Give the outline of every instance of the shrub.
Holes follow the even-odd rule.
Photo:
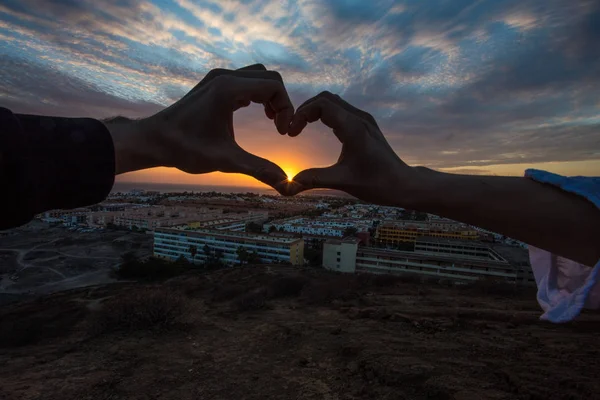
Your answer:
[[[269,291],[269,297],[273,298],[290,297],[294,297],[299,296],[302,290],[307,283],[308,279],[304,277],[298,276],[290,276],[286,277],[282,277],[274,280],[270,283],[268,291]]]
[[[266,308],[267,304],[267,290],[263,288],[260,288],[246,294],[238,298],[235,303],[239,311],[249,311],[258,310]]]
[[[337,299],[346,300],[358,297],[357,296],[356,290],[358,286],[355,277],[351,275],[338,275],[329,280],[309,284],[304,287],[301,293],[301,297],[311,304],[327,304]]]
[[[386,287],[393,286],[401,282],[405,282],[404,275],[380,274],[374,274],[362,273],[356,275],[356,278],[362,287]]]
[[[191,268],[191,264],[186,261],[179,260],[174,263],[169,262],[158,258],[152,257],[145,261],[141,261],[126,254],[123,258],[123,262],[115,272],[116,277],[120,279],[151,281],[156,281],[168,279],[183,273]]]
[[[461,285],[461,288],[470,292],[483,295],[502,296],[514,296],[520,293],[520,287],[513,283],[508,282],[504,280],[490,277],[482,278],[476,280],[471,283],[465,285]]]
[[[109,299],[103,304],[101,309],[95,312],[90,322],[90,331],[94,334],[98,334],[119,331],[156,330],[168,330],[182,325],[187,309],[187,303],[184,297],[174,291],[163,288],[145,288],[141,289],[135,289],[123,295]]]
[[[237,284],[227,284],[223,285],[214,287],[212,295],[212,300],[217,302],[222,301],[227,301],[232,299],[238,296],[246,291],[246,288],[244,286]]]
[[[45,340],[54,338],[65,337],[71,334],[78,323],[85,318],[87,310],[79,305],[69,303],[58,306],[44,307],[32,302],[33,309],[26,309],[16,312],[0,316],[0,347],[12,347],[32,345]]]

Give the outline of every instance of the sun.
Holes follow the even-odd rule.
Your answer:
[[[283,171],[286,173],[287,177],[287,182],[292,182],[293,180],[294,175],[291,171],[287,170],[289,171]]]

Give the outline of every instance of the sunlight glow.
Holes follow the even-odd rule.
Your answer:
[[[287,178],[287,182],[292,182],[293,180],[293,178],[295,174],[293,173],[289,170],[284,170],[284,171],[286,174]]]

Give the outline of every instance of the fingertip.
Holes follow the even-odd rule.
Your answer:
[[[293,110],[288,109],[284,109],[284,110],[276,114],[275,118],[275,122],[278,132],[282,135],[289,133],[290,125],[293,119]]]
[[[261,63],[256,63],[258,64],[249,65],[238,69],[238,71],[251,70],[260,70],[265,71],[267,70],[265,66]]]
[[[305,190],[303,186],[294,180],[290,181],[288,181],[280,188],[283,190],[278,190],[280,194],[281,194],[285,196],[293,196]]]
[[[306,115],[302,114],[296,114],[293,118],[288,131],[289,136],[293,137],[298,136],[307,125]]]
[[[283,186],[288,182],[288,178],[284,171],[280,168],[273,164],[273,165],[263,169],[258,173],[255,176],[258,180],[271,186],[277,190],[280,191]]]
[[[265,104],[264,106],[264,110],[265,114],[268,119],[273,120],[275,119],[276,114],[268,104]]]

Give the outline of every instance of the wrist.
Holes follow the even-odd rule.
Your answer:
[[[423,210],[427,207],[427,203],[432,201],[432,193],[435,193],[435,185],[434,181],[436,172],[428,168],[419,166],[415,167],[407,167],[403,169],[401,175],[397,177],[396,192],[395,197],[399,207],[415,210]]]
[[[151,139],[154,135],[152,130],[150,121],[148,119],[132,120],[122,117],[117,117],[103,122],[111,134],[115,151],[115,175],[160,166],[159,158]]]

